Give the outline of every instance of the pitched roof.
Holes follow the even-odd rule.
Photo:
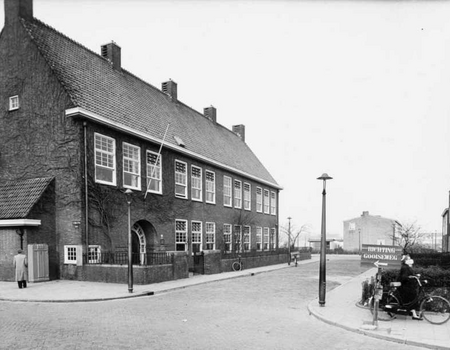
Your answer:
[[[22,219],[27,217],[30,211],[40,198],[53,178],[49,177],[39,178],[21,180],[14,180],[3,182],[5,181],[0,182],[0,219]]]
[[[31,21],[21,20],[30,37],[34,41],[56,76],[67,91],[75,107],[81,108],[127,130],[132,130],[141,135],[147,135],[150,139],[162,140],[168,124],[170,124],[165,141],[165,143],[181,151],[210,161],[267,183],[281,189],[275,180],[244,141],[231,131],[221,125],[210,120],[200,113],[180,102],[173,102],[169,96],[125,70],[115,70],[109,61],[38,20],[34,19]],[[181,138],[185,145],[185,150],[177,145],[175,137]]]

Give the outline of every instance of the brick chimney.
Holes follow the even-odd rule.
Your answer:
[[[217,121],[217,111],[215,107],[211,106],[209,107],[204,108],[204,116],[211,120],[212,121],[216,123]]]
[[[240,125],[236,125],[232,126],[232,131],[238,135],[242,140],[243,141],[245,142],[245,125],[241,124]]]
[[[174,81],[170,80],[169,81],[163,82],[162,85],[162,92],[163,92],[169,96],[170,96],[173,102],[176,102],[177,100],[177,85]]]
[[[5,18],[5,26],[11,24],[18,22],[18,18],[23,18],[30,21],[33,17],[33,0],[4,0]]]
[[[111,43],[107,44],[101,46],[101,56],[109,60],[115,70],[121,70],[121,49],[113,40]]]
[[[363,216],[369,216],[369,211],[363,211],[361,216],[365,217]]]

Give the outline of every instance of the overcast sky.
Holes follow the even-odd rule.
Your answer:
[[[330,236],[343,235],[343,221],[360,216],[363,211],[408,223],[415,222],[426,231],[441,232],[441,214],[448,205],[450,185],[450,143],[449,139],[450,87],[450,1],[199,1],[99,0],[34,0],[34,16],[92,50],[99,52],[100,46],[113,40],[122,48],[122,67],[160,89],[161,82],[171,79],[178,83],[178,99],[200,112],[210,105],[216,106],[218,122],[229,128],[236,124],[245,124],[247,143],[283,188],[280,195],[280,225],[286,224],[289,215],[294,226],[309,224],[312,228],[311,236],[320,235],[322,184],[317,178],[324,172],[335,178],[327,183],[327,231]],[[0,23],[4,22],[4,14],[1,10]]]

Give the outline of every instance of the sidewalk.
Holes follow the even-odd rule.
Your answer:
[[[371,269],[326,293],[326,303],[324,307],[319,306],[318,299],[309,302],[308,309],[310,313],[324,322],[371,337],[434,349],[445,349],[450,350],[450,321],[443,325],[433,325],[426,321],[416,321],[408,317],[399,316],[395,320],[387,322],[379,321],[377,329],[372,330],[372,316],[368,309],[362,308],[356,305],[361,295],[361,283],[367,278],[375,274],[375,269]],[[288,264],[282,264],[245,270],[237,272],[230,272],[212,275],[200,275],[189,278],[146,285],[133,285],[133,293],[129,293],[127,284],[117,284],[60,280],[37,283],[29,283],[27,289],[17,289],[17,282],[0,282],[0,301],[25,302],[89,302],[138,297],[163,293],[196,285],[257,274],[287,268]],[[300,269],[303,264],[318,262],[318,255],[313,255],[312,259],[298,262]],[[327,259],[340,259],[345,257],[328,255]]]
[[[327,323],[372,337],[411,345],[424,347],[432,349],[450,349],[450,321],[442,325],[434,325],[425,320],[420,321],[414,320],[410,317],[397,315],[397,319],[390,321],[378,321],[378,326],[374,331],[372,316],[369,310],[356,305],[357,301],[361,298],[361,284],[365,279],[375,275],[377,268],[373,268],[327,293],[324,307],[320,306],[317,299],[309,303],[308,310],[317,318]]]

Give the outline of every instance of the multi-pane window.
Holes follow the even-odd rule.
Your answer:
[[[183,198],[187,198],[187,167],[186,163],[179,161],[175,160],[175,195],[178,197]]]
[[[199,252],[201,251],[202,239],[202,222],[198,222],[195,221],[191,222],[191,232],[192,248],[192,252]]]
[[[244,251],[249,251],[251,246],[251,240],[250,242],[251,233],[250,226],[244,226],[243,231],[243,247]]]
[[[123,143],[123,183],[124,187],[129,187],[135,189],[140,189],[141,185],[140,168],[140,148],[136,146],[127,143]]]
[[[67,264],[76,264],[77,262],[77,246],[73,245],[68,245],[64,246],[64,263]]]
[[[265,189],[264,190],[264,213],[269,214],[269,191]]]
[[[205,239],[206,237],[206,249],[209,250],[214,250],[215,248],[215,223],[210,222],[206,222],[205,229],[206,227]]]
[[[242,182],[238,180],[234,180],[234,204],[235,208],[242,208]]]
[[[258,250],[262,250],[262,228],[260,227],[256,227],[256,249]]]
[[[251,185],[247,183],[244,183],[244,209],[247,210],[251,210]]]
[[[209,203],[215,203],[215,173],[210,171],[206,170],[206,176],[205,174],[206,180],[206,202]]]
[[[264,228],[263,245],[263,249],[265,250],[269,250],[269,228],[265,227]]]
[[[186,250],[187,238],[187,221],[185,220],[176,220],[175,225],[175,239],[176,251],[184,251]]]
[[[271,228],[270,235],[270,247],[273,251],[276,247],[276,230],[275,228]]]
[[[223,186],[224,186],[223,190],[224,200],[224,206],[232,206],[232,195],[231,178],[227,176],[224,176],[224,182]]]
[[[262,212],[262,189],[259,187],[257,187],[256,190],[256,208],[257,212]]]
[[[19,109],[19,96],[17,95],[13,96],[12,95],[9,99],[9,111]]]
[[[271,190],[271,195],[270,208],[270,212],[272,215],[276,215],[276,193],[272,191]]]
[[[101,246],[97,245],[89,245],[88,258],[89,263],[101,263]]]
[[[236,252],[240,252],[241,250],[241,226],[237,225],[235,226],[234,227],[234,235],[233,233],[234,239],[233,238],[234,245],[234,251]]]
[[[161,155],[147,150],[147,191],[150,192],[162,194],[162,169],[161,164],[162,162]]]
[[[202,169],[198,167],[192,165],[191,170],[191,196],[192,200],[201,201],[202,201]]]
[[[232,248],[232,226],[229,224],[224,224],[223,232],[224,244],[224,250],[227,252],[231,252]]]
[[[115,139],[99,134],[95,133],[94,140],[95,138],[95,178],[96,182],[107,184],[116,185],[116,169],[115,146]]]

